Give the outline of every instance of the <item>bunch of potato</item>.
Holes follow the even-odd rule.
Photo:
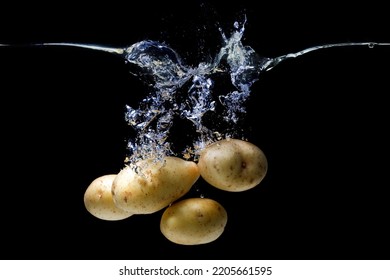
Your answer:
[[[195,198],[179,199],[187,194],[196,181],[201,177],[212,186],[225,191],[238,192],[248,190],[256,186],[264,179],[268,167],[267,160],[261,149],[249,142],[236,139],[224,139],[213,143],[202,150],[197,163],[168,155],[163,161],[141,160],[133,166],[127,166],[117,174],[104,175],[94,180],[87,189],[84,195],[84,203],[87,210],[94,216],[100,219],[110,221],[121,220],[136,214],[149,214],[157,212],[165,208],[161,217],[160,226],[161,233],[169,240],[175,243],[183,245],[193,245],[209,243],[217,239],[223,232],[227,222],[227,212],[219,202],[209,198]]]

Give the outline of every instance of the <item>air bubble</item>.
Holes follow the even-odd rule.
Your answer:
[[[172,154],[171,145],[166,141],[175,116],[189,120],[193,125],[197,134],[194,138],[193,143],[181,152],[186,159],[197,159],[200,150],[210,143],[228,137],[243,138],[238,125],[246,113],[246,103],[251,93],[251,87],[258,79],[261,72],[268,71],[287,59],[295,58],[310,52],[328,48],[359,46],[367,46],[371,48],[377,45],[390,46],[390,43],[362,42],[328,44],[311,47],[294,53],[290,53],[274,58],[261,57],[249,46],[243,45],[242,40],[246,18],[243,23],[235,21],[233,25],[234,31],[228,36],[219,28],[223,45],[215,57],[212,63],[200,62],[197,68],[184,65],[180,56],[167,45],[152,41],[145,41],[139,42],[126,49],[128,61],[137,65],[154,80],[154,92],[144,100],[139,109],[128,108],[126,117],[130,125],[137,130],[136,144],[129,145],[132,149],[132,154],[129,158],[133,160],[140,160],[153,154],[161,157]],[[217,95],[213,91],[215,75],[225,74],[233,90],[226,93]],[[216,112],[219,107],[221,114],[220,121],[225,123],[224,127],[229,128],[224,131],[218,131],[216,125],[206,125],[203,118],[208,112]],[[182,89],[187,85],[187,90]],[[157,125],[153,126],[154,121]]]
[[[136,64],[147,75],[153,80],[153,91],[143,100],[138,109],[128,106],[125,117],[128,124],[136,130],[137,135],[129,144],[129,161],[133,162],[153,156],[160,158],[171,155],[176,152],[171,150],[171,145],[166,142],[175,117],[179,117],[189,120],[193,125],[197,134],[191,145],[181,152],[186,159],[196,159],[200,150],[213,141],[224,138],[224,132],[217,131],[215,127],[209,127],[204,124],[204,115],[209,112],[215,112],[218,106],[222,107],[225,115],[221,120],[226,122],[230,126],[239,122],[241,113],[245,113],[245,102],[250,93],[250,86],[258,79],[259,70],[257,56],[252,48],[244,46],[241,41],[244,30],[244,25],[236,21],[234,25],[235,30],[228,39],[221,30],[221,38],[224,44],[212,63],[201,62],[198,67],[190,67],[184,64],[179,54],[165,44],[149,40],[136,43],[126,49],[126,60],[130,63]],[[216,73],[221,74],[221,62],[230,66],[222,71],[228,76],[235,90],[217,98],[213,94],[214,77]],[[185,85],[188,89],[183,91]]]
[[[310,47],[299,51],[272,58],[259,56],[250,46],[244,46],[241,40],[245,29],[246,17],[243,22],[235,21],[233,25],[233,32],[228,37],[219,26],[222,46],[211,62],[200,62],[196,68],[184,64],[181,56],[167,44],[149,40],[140,41],[126,48],[113,48],[86,44],[56,43],[31,44],[27,46],[59,46],[78,47],[107,52],[124,57],[126,63],[138,66],[140,73],[131,73],[142,79],[146,79],[151,88],[150,92],[140,103],[138,107],[126,106],[125,119],[129,125],[135,130],[136,136],[128,142],[128,154],[124,161],[129,164],[152,157],[161,160],[166,156],[181,154],[187,159],[197,160],[200,151],[207,145],[217,140],[229,137],[243,138],[242,129],[239,125],[246,112],[246,103],[251,93],[251,87],[258,79],[261,73],[272,69],[285,60],[298,57],[313,51],[338,47],[367,46],[371,49],[377,46],[390,46],[390,43],[366,42],[355,42],[328,44]],[[169,138],[170,132],[176,118],[188,120],[196,132],[192,142],[187,144],[184,151],[177,151],[173,149],[175,143]],[[231,90],[223,93],[214,92],[216,77],[225,76]],[[216,120],[206,123],[204,118],[208,113],[213,113]],[[0,47],[11,47],[15,45],[0,44]]]

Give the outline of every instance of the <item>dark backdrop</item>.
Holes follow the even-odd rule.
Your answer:
[[[167,241],[159,231],[159,222],[162,212],[132,217],[123,221],[107,222],[96,219],[84,209],[83,194],[90,182],[100,175],[118,172],[124,165],[126,141],[133,133],[124,120],[125,106],[144,96],[147,91],[144,84],[130,73],[123,59],[110,54],[74,48],[19,48],[0,48],[2,182],[1,187],[1,259],[389,259],[388,222],[389,217],[388,178],[389,163],[388,110],[390,47],[357,47],[323,50],[284,62],[272,70],[262,74],[254,85],[247,107],[244,130],[248,139],[263,150],[269,161],[269,171],[260,186],[242,193],[228,193],[213,189],[200,181],[198,186],[204,195],[218,200],[227,210],[229,218],[225,233],[217,240],[209,244],[196,246],[180,246]],[[49,6],[36,3],[26,6],[3,8],[0,27],[0,43],[74,42],[123,47],[145,39],[164,41],[182,55],[188,65],[196,65],[209,54],[213,56],[221,43],[218,26],[228,34],[236,20],[241,21],[246,13],[247,21],[243,43],[252,47],[262,56],[273,57],[320,44],[360,41],[390,42],[388,19],[381,12],[387,10],[375,5],[342,7],[338,5],[300,7],[295,5],[286,6],[244,1],[230,5],[195,1],[184,4],[131,3],[125,5],[108,4],[85,7],[78,5]],[[172,137],[182,138],[186,133],[179,128]],[[199,196],[198,192],[191,191],[188,196]]]

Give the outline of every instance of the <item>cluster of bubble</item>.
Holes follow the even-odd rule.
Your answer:
[[[166,44],[150,40],[138,42],[123,50],[127,62],[136,65],[153,80],[153,90],[142,101],[137,109],[127,105],[126,120],[137,132],[136,138],[128,143],[130,157],[128,159],[129,163],[134,163],[141,159],[152,158],[159,160],[165,156],[175,154],[171,148],[171,144],[167,140],[175,115],[193,122],[197,134],[191,146],[187,146],[183,152],[184,157],[196,159],[199,153],[206,145],[221,139],[231,137],[242,138],[236,125],[246,113],[245,103],[250,95],[252,84],[257,81],[261,72],[270,70],[283,61],[303,55],[316,50],[338,47],[365,46],[372,48],[376,46],[390,46],[390,43],[364,42],[352,42],[328,44],[310,47],[294,53],[290,53],[272,58],[264,57],[257,54],[253,48],[243,45],[242,40],[245,28],[246,17],[242,23],[234,22],[234,29],[228,38],[220,28],[222,47],[211,62],[202,62],[195,67],[190,67],[184,64],[180,56]],[[228,74],[234,90],[224,94],[216,96],[211,93],[214,85],[213,74]],[[206,127],[203,118],[206,113],[215,111],[218,105],[224,106],[221,121],[225,122],[227,129],[219,131],[214,127]],[[182,94],[183,88],[187,89],[186,96]]]
[[[138,106],[126,105],[125,120],[136,132],[134,139],[128,141],[128,156],[125,160],[132,165],[142,159],[153,158],[159,161],[166,156],[176,155],[178,151],[173,151],[171,143],[167,140],[175,118],[179,117],[188,120],[192,123],[197,134],[192,141],[182,152],[184,158],[197,160],[200,151],[209,144],[224,138],[242,138],[238,124],[245,114],[246,110],[245,104],[250,94],[253,83],[257,81],[261,72],[270,70],[283,61],[303,55],[316,50],[338,47],[365,46],[371,48],[378,46],[390,46],[388,42],[354,42],[327,44],[310,47],[297,52],[289,53],[273,58],[260,56],[249,46],[244,46],[242,42],[246,21],[245,16],[243,22],[234,22],[233,32],[227,37],[220,28],[222,46],[211,62],[201,62],[195,68],[186,65],[178,54],[166,44],[151,40],[144,40],[125,48],[114,48],[96,45],[72,43],[47,43],[29,44],[24,46],[63,46],[76,47],[112,53],[124,57],[127,63],[137,66],[140,70],[136,76],[147,76],[152,83],[151,90]],[[215,80],[213,75],[222,73],[227,75],[234,90],[218,95],[212,94]],[[225,123],[224,129],[219,129],[205,124],[204,117],[207,113],[214,112],[218,106],[222,106],[223,110],[218,120]],[[15,47],[15,44],[0,44],[0,47]]]
[[[223,120],[231,126],[238,122],[241,114],[245,112],[245,103],[250,93],[250,87],[256,81],[261,70],[261,65],[265,63],[268,59],[259,57],[251,47],[243,46],[241,41],[244,31],[245,22],[241,25],[235,21],[234,26],[234,31],[229,38],[220,29],[223,45],[213,61],[209,63],[202,62],[196,67],[190,67],[184,64],[180,56],[167,45],[155,41],[147,40],[136,43],[126,49],[126,61],[136,65],[147,75],[151,77],[153,82],[152,91],[142,101],[137,109],[127,105],[125,119],[137,132],[136,138],[128,142],[129,153],[128,162],[134,163],[142,159],[152,158],[159,160],[166,156],[174,153],[167,138],[175,116],[187,119],[192,123],[198,135],[191,146],[187,146],[183,153],[190,157],[196,158],[200,150],[215,140],[236,135],[226,135],[228,132],[219,132],[214,128],[207,127],[204,123],[203,118],[206,113],[216,109],[217,104],[224,106],[224,113]],[[212,90],[214,83],[211,75],[222,72],[228,73],[232,84],[236,90],[223,95],[219,95],[218,98],[213,97]],[[188,84],[186,96],[182,96],[178,91]]]

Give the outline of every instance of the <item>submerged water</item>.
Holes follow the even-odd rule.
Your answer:
[[[174,154],[179,151],[172,151],[171,142],[167,141],[170,129],[177,117],[189,120],[196,132],[196,137],[186,147],[182,152],[185,158],[191,158],[196,160],[200,150],[209,143],[226,137],[243,138],[244,136],[239,125],[245,116],[246,110],[246,102],[251,93],[251,86],[258,80],[261,73],[272,69],[284,60],[297,57],[316,50],[327,48],[355,46],[365,46],[372,48],[377,45],[390,46],[389,43],[366,42],[330,44],[311,47],[295,53],[291,53],[273,58],[263,57],[256,53],[252,47],[243,45],[242,40],[245,29],[245,22],[234,22],[234,29],[232,33],[227,35],[220,29],[221,38],[223,42],[222,47],[211,62],[200,62],[195,68],[184,64],[180,56],[167,45],[154,41],[141,41],[124,50],[127,62],[137,65],[147,75],[152,79],[152,89],[149,95],[143,100],[138,108],[127,106],[126,120],[137,132],[137,137],[128,144],[130,155],[130,163],[149,156],[160,160],[163,156]],[[226,77],[222,81],[230,83],[233,90],[222,94],[216,94],[213,90],[216,82],[220,80],[221,75]]]
[[[126,122],[135,130],[136,136],[128,141],[128,156],[125,160],[129,163],[134,163],[140,159],[151,158],[159,160],[168,155],[182,156],[187,159],[197,160],[200,150],[211,142],[227,137],[244,138],[240,124],[245,117],[246,109],[246,103],[251,93],[251,87],[259,78],[262,72],[270,70],[281,62],[291,58],[295,58],[310,52],[326,48],[357,46],[366,46],[370,48],[377,46],[390,46],[390,43],[365,42],[329,44],[311,47],[298,52],[282,55],[274,58],[262,57],[252,47],[243,45],[242,38],[245,31],[245,21],[233,23],[234,28],[231,34],[225,34],[223,30],[219,29],[222,42],[222,46],[209,62],[203,61],[195,66],[186,65],[178,53],[168,45],[157,41],[147,40],[138,42],[126,48],[113,48],[92,45],[65,43],[47,43],[34,45],[79,47],[108,52],[122,56],[126,62],[137,68],[135,75],[147,82],[150,90],[137,106],[126,105],[125,118]],[[180,151],[173,147],[170,133],[175,121],[185,120],[189,131],[194,132],[191,138]],[[214,91],[216,83],[229,83],[230,91],[221,93]],[[7,48],[11,45],[0,45]]]

